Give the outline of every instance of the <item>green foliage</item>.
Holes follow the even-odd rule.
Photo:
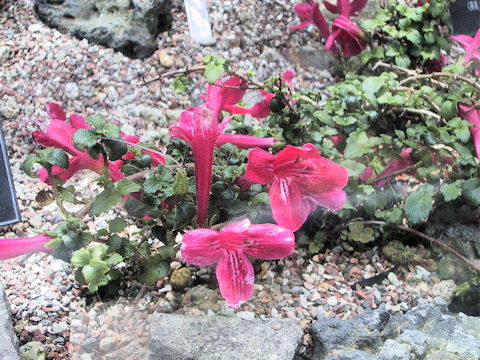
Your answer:
[[[189,78],[188,78],[183,74],[179,74],[174,78],[172,82],[171,87],[174,92],[178,94],[184,94],[187,89],[191,86],[191,82]]]

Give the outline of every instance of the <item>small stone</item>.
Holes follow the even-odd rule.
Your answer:
[[[158,302],[156,309],[158,312],[165,313],[169,313],[173,312],[173,309],[171,305],[168,301],[163,300],[163,301]]]
[[[401,283],[398,279],[396,275],[392,272],[390,272],[387,277],[391,284],[397,287],[398,287],[402,284]]]
[[[410,360],[412,357],[409,349],[407,345],[398,343],[397,341],[391,339],[387,339],[384,344],[379,354],[379,359],[386,360]]]
[[[331,306],[334,306],[338,304],[338,299],[334,296],[330,296],[327,301],[327,304]]]
[[[79,95],[79,90],[77,84],[73,83],[67,83],[65,86],[64,92],[66,97],[72,100],[77,99]]]
[[[68,330],[69,326],[67,323],[63,322],[57,322],[59,323],[54,323],[52,324],[50,333],[55,334],[59,334],[63,333]]]
[[[416,279],[420,279],[426,282],[431,282],[431,273],[427,270],[421,266],[417,265],[416,268],[416,273],[415,277]]]
[[[4,45],[5,46],[0,46],[0,64],[2,64],[6,62],[9,58],[11,53],[11,49],[10,46]]]
[[[160,63],[163,67],[168,68],[172,67],[174,64],[174,60],[173,56],[168,53],[168,50],[163,49],[158,52],[158,58],[160,62]]]
[[[0,115],[7,119],[11,119],[17,117],[20,111],[20,108],[15,98],[10,96],[5,96],[1,99],[0,104]]]
[[[242,319],[249,321],[253,321],[255,318],[255,314],[253,312],[247,311],[241,311],[237,313],[236,316]]]
[[[457,286],[453,280],[443,280],[438,283],[434,285],[433,284],[432,291],[433,295],[436,296],[440,297],[445,300],[448,304],[451,303],[453,297],[454,297],[456,290]]]
[[[36,341],[32,341],[32,342],[27,343],[19,348],[19,353],[21,360],[45,360],[46,358],[46,354],[44,345],[40,342]]]
[[[274,323],[271,325],[272,329],[277,330],[281,329],[282,327],[283,326],[279,323]]]
[[[189,268],[184,267],[173,271],[173,272],[170,278],[170,283],[174,289],[183,289],[189,285],[191,281],[191,272]]]
[[[100,350],[101,350],[104,352],[106,352],[110,351],[115,344],[116,342],[114,337],[106,337],[102,339],[101,338],[99,345]]]

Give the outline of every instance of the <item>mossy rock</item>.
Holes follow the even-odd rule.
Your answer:
[[[191,272],[189,268],[184,267],[173,271],[173,272],[170,278],[170,283],[174,289],[183,289],[189,285],[191,281]]]
[[[405,245],[397,240],[393,240],[383,247],[382,251],[385,257],[394,264],[399,265],[417,264],[422,260],[421,256],[416,253],[416,251]]]

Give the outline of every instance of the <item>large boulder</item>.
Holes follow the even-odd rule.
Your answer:
[[[0,360],[18,360],[20,359],[17,352],[19,343],[17,338],[14,332],[13,325],[13,321],[9,304],[5,294],[3,286],[0,279]]]
[[[34,9],[40,19],[49,26],[56,28],[60,31],[79,38],[85,38],[92,42],[115,49],[132,58],[144,58],[149,56],[158,48],[155,39],[159,32],[168,26],[170,19],[171,0],[85,0],[81,1],[73,0],[34,0]]]
[[[392,316],[387,311],[370,310],[350,320],[322,319],[313,324],[311,329],[314,342],[314,354],[312,360],[405,360],[416,359],[433,360],[454,359],[458,360],[475,359],[480,358],[480,318],[472,317],[462,314],[455,316],[446,311],[446,302],[439,298],[435,298],[436,304],[424,304],[412,309],[405,314]]]
[[[254,317],[248,321],[237,317],[212,316],[204,317],[197,317],[184,315],[162,314],[153,314],[149,320],[149,351],[151,360],[257,360],[261,359],[278,360],[293,360],[298,346],[302,339],[303,333],[300,327],[292,320],[284,319],[280,320],[272,319],[264,321]]]

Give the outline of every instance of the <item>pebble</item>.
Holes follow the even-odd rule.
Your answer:
[[[106,337],[102,339],[101,338],[99,345],[100,350],[104,351],[102,352],[107,352],[112,349],[116,342],[115,338],[113,337]]]
[[[249,321],[251,321],[255,319],[255,314],[253,312],[247,311],[241,311],[237,313],[236,316],[242,319]]]

